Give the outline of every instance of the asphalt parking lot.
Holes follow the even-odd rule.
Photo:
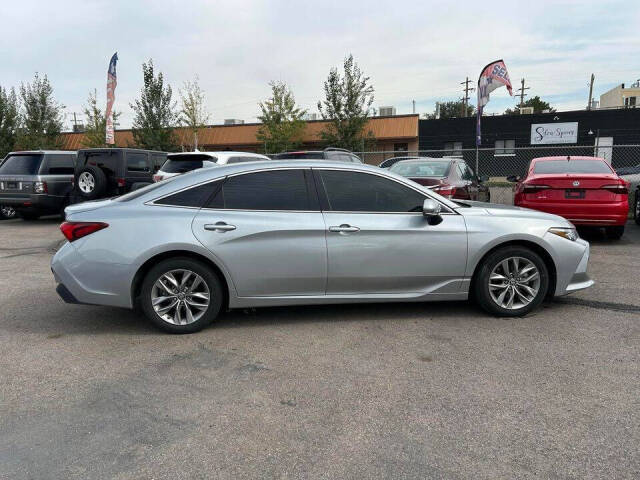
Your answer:
[[[0,413],[0,479],[249,478],[559,478],[640,478],[640,228],[629,222],[624,238],[617,243],[593,235],[590,268],[596,287],[552,303],[524,319],[490,318],[468,303],[399,304],[280,308],[228,312],[213,326],[195,335],[177,336],[162,334],[133,312],[113,308],[65,305],[57,296],[48,263],[60,236],[57,218],[30,222],[15,220],[0,222]]]

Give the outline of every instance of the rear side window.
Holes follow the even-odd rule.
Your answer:
[[[37,154],[33,155],[12,155],[6,158],[0,167],[0,175],[33,175],[37,174],[43,158],[43,154]]]
[[[161,168],[162,171],[168,173],[185,173],[203,167],[203,160],[193,159],[195,160],[187,159],[168,159]]]
[[[612,171],[608,164],[600,160],[547,160],[536,162],[534,166],[534,174],[540,174],[610,174]]]
[[[329,204],[329,209],[333,211],[358,212],[422,212],[425,196],[412,189],[392,180],[373,174],[336,170],[322,170],[320,175]]]
[[[73,155],[63,154],[53,154],[51,155],[47,155],[46,164],[46,170],[43,174],[56,175],[73,175],[75,166],[74,157]]]
[[[227,178],[218,194],[214,196],[208,206],[210,208],[220,208],[246,210],[297,210],[302,211],[309,210],[309,198],[303,169],[294,169],[292,170],[284,170],[249,173]]]
[[[89,152],[80,152],[78,155],[78,160],[76,166],[77,169],[83,168],[86,165],[92,165],[97,166],[109,171],[114,172],[119,170],[118,166],[123,154],[121,150],[114,149],[113,151]]]
[[[127,170],[131,172],[149,172],[148,159],[148,153],[143,153],[127,152]]]
[[[220,188],[222,181],[210,182],[205,184],[190,188],[158,200],[154,202],[155,204],[176,206],[193,207],[200,208],[210,196]]]
[[[154,169],[160,169],[160,167],[164,164],[167,159],[167,158],[165,154],[152,154],[152,163],[154,167]]]

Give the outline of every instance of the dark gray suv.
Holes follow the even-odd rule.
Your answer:
[[[37,219],[40,215],[61,213],[70,200],[70,193],[72,189],[76,156],[76,152],[70,151],[40,151],[32,151],[10,152],[0,166],[0,206],[6,209],[11,207],[23,218],[28,220]]]

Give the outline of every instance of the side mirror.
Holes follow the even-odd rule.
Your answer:
[[[423,205],[423,215],[428,218],[435,217],[439,216],[441,212],[441,204],[432,199],[429,198],[424,200]]]
[[[481,175],[479,178],[479,182],[484,183],[488,182],[490,177],[487,175]]]
[[[506,180],[510,182],[515,182],[513,183],[519,182],[521,178],[520,177],[519,175],[511,175],[506,177]]]

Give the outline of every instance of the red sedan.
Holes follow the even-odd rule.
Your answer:
[[[576,156],[536,158],[532,160],[526,176],[521,179],[514,175],[507,179],[516,182],[514,204],[521,207],[529,208],[563,216],[575,225],[604,227],[608,238],[618,239],[622,236],[627,218],[629,206],[628,201],[629,184],[618,176],[608,163],[603,158]]]

